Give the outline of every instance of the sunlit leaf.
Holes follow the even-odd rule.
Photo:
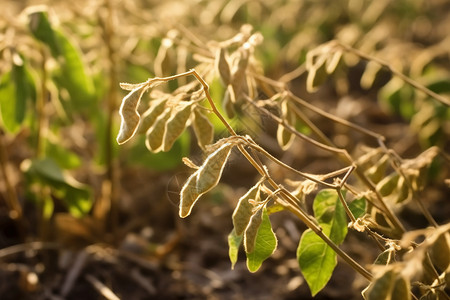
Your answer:
[[[226,143],[219,148],[210,155],[207,158],[204,163],[198,171],[196,187],[199,192],[202,193],[206,192],[213,188],[218,182],[220,178],[224,168],[226,162],[231,152],[233,145],[234,144]]]
[[[315,234],[312,230],[308,229],[302,235],[297,252],[297,257],[301,271],[307,282],[313,296],[317,294],[328,282],[337,263],[336,254],[320,237]],[[324,231],[330,231],[330,227],[327,225],[321,225]]]
[[[162,151],[169,151],[173,145],[175,141],[183,132],[191,115],[192,103],[188,102],[183,102],[185,103],[181,103],[172,109],[171,116],[168,120],[166,124],[166,128],[165,128],[162,147]]]
[[[234,229],[233,229],[231,233],[228,235],[229,255],[230,260],[232,265],[231,268],[234,269],[234,267],[237,261],[238,257],[239,248],[242,242],[243,236],[241,235],[237,235]]]
[[[8,72],[1,77],[0,82],[0,107],[1,119],[4,126],[8,131],[12,132],[16,132],[20,128],[20,124],[16,121],[16,102],[15,104],[16,94],[15,86],[11,78],[11,72]]]
[[[205,149],[205,146],[210,144],[213,142],[214,134],[214,128],[210,121],[209,121],[208,117],[201,112],[200,109],[195,109],[194,112],[194,119],[192,124],[194,131],[195,134],[197,138],[198,145],[203,149]]]
[[[137,111],[137,106],[138,106],[143,94],[145,91],[145,87],[141,86],[133,90],[126,95],[122,101],[119,111],[121,118],[121,124],[119,132],[117,138],[117,143],[122,144],[126,142],[133,137],[137,130],[140,118],[140,117]]]
[[[81,52],[70,40],[63,32],[58,29],[53,27],[51,23],[45,7],[35,7],[29,15],[29,27],[34,37],[49,47],[52,55],[58,62],[59,71],[54,74],[54,79],[58,84],[66,89],[69,93],[74,105],[70,105],[72,109],[82,109],[86,107],[86,104],[91,104],[94,94],[94,87],[92,79],[87,73],[81,57]]]
[[[366,199],[363,197],[359,198],[354,200],[348,205],[350,210],[355,218],[359,218],[363,216],[365,214],[366,210]]]
[[[247,227],[253,214],[254,205],[252,205],[248,200],[255,200],[259,191],[260,183],[254,186],[244,195],[240,198],[238,203],[233,213],[232,218],[235,231],[237,235],[241,235]]]
[[[268,214],[264,208],[262,211],[262,221],[258,229],[256,237],[253,251],[246,253],[247,257],[247,267],[250,272],[255,272],[259,269],[263,262],[265,260],[273,254],[277,247],[277,240],[275,235],[272,229],[272,226]]]
[[[277,139],[278,143],[283,150],[287,150],[292,144],[295,138],[294,134],[287,129],[285,127],[283,124],[279,124],[277,130]],[[289,109],[288,102],[287,100],[281,102],[281,118],[291,126],[295,128],[296,122],[296,117],[294,113]]]
[[[157,118],[153,124],[149,129],[146,134],[146,143],[147,149],[155,153],[160,152],[163,141],[166,124],[167,120],[171,117],[171,107],[166,107],[164,111]]]
[[[35,101],[36,94],[35,87],[33,80],[26,67],[24,59],[21,56],[22,63],[21,65],[13,64],[12,75],[13,81],[15,85],[15,92],[16,96],[15,101],[15,121],[20,125],[24,120],[27,108],[27,103]]]
[[[297,251],[297,257],[301,271],[310,288],[312,295],[316,294],[326,285],[330,278],[337,263],[336,254],[319,236],[315,234],[312,230],[308,229],[302,235]],[[347,233],[347,223],[344,209],[335,190],[328,190],[326,189],[319,192],[314,201],[313,207],[315,216],[322,228],[322,232],[331,239],[334,243],[338,245],[342,243]]]
[[[256,240],[259,228],[262,223],[263,219],[263,209],[258,209],[257,211],[253,213],[245,230],[244,235],[244,247],[246,252],[249,253],[254,251],[255,245]]]
[[[17,61],[13,63],[11,71],[4,74],[0,79],[0,109],[1,119],[6,130],[7,130],[13,133],[19,129],[23,123],[30,103],[34,103],[36,98],[36,89],[34,81],[26,65],[26,62],[21,55],[15,53]]]
[[[231,73],[230,68],[227,57],[226,56],[225,49],[221,48],[219,48],[216,53],[215,62],[215,67],[223,84],[226,86],[231,83]]]
[[[231,143],[225,143],[212,153],[208,157],[200,168],[189,177],[182,189],[180,195],[180,208],[179,215],[183,218],[189,215],[193,206],[199,198],[200,196],[209,191],[216,186],[220,178],[229,155],[233,146]]]
[[[140,121],[137,131],[137,133],[144,133],[153,125],[156,120],[158,116],[164,112],[167,99],[163,98],[164,99],[158,99],[151,101],[150,106],[142,115]]]
[[[34,7],[32,12],[29,15],[29,28],[34,37],[44,43],[48,45],[51,51],[53,56],[57,57],[61,53],[56,39],[55,34],[50,22],[49,18],[48,13],[44,7]]]

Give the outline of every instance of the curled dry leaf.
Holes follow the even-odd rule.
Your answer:
[[[382,68],[382,66],[378,63],[374,61],[368,61],[364,72],[362,76],[361,75],[360,83],[361,87],[365,89],[370,89],[372,86],[378,73]]]
[[[247,88],[246,74],[249,58],[248,49],[243,49],[241,48],[236,57],[232,69],[232,75],[231,82],[232,90],[234,94],[234,97],[231,96],[230,99],[235,102],[241,98],[241,95],[247,91],[248,87]]]
[[[169,151],[172,147],[176,139],[181,135],[185,128],[188,120],[191,114],[192,102],[182,102],[172,109],[171,117],[168,120],[165,126],[164,134],[163,138],[162,149],[164,151]]]
[[[341,49],[339,49],[327,54],[325,65],[326,65],[326,72],[329,74],[333,73],[337,67],[342,56],[343,52]]]
[[[202,166],[199,170],[197,177],[197,190],[203,193],[208,191],[214,187],[218,182],[221,176],[223,169],[228,158],[230,154],[233,144],[225,143],[218,149],[214,152],[207,158]]]
[[[260,186],[259,182],[254,186],[244,195],[240,198],[238,203],[233,213],[232,219],[236,235],[241,235],[245,230],[249,224],[251,218],[253,214],[254,205],[249,202],[249,200],[254,200],[258,197]]]
[[[146,90],[146,86],[143,85],[134,89],[126,96],[124,98],[120,107],[119,113],[121,117],[121,124],[117,139],[118,144],[122,144],[126,142],[133,137],[137,130],[140,120],[140,116],[137,111],[137,107],[143,94]]]
[[[166,106],[167,99],[163,98],[165,99],[159,99],[151,101],[150,106],[144,113],[141,117],[141,120],[138,128],[137,133],[142,133],[140,134],[147,132],[149,128],[153,125],[157,118],[157,117],[163,113]]]
[[[280,146],[283,150],[287,150],[292,144],[294,140],[294,136],[295,137],[293,133],[287,130],[283,124],[278,124],[277,133],[277,140]],[[288,106],[288,102],[285,100],[281,102],[281,118],[287,122],[289,126],[295,127],[296,118],[294,113],[290,110]]]
[[[215,60],[215,67],[223,84],[227,87],[231,82],[231,73],[229,64],[226,56],[225,49],[221,47],[217,49]]]
[[[249,253],[253,251],[254,250],[256,238],[258,231],[263,219],[263,208],[260,208],[253,214],[247,227],[244,234],[244,247],[246,252]]]
[[[139,88],[147,84],[146,82],[144,83],[133,84],[129,83],[121,83],[119,84],[122,89],[124,90],[131,91],[135,89]]]
[[[217,185],[223,171],[225,164],[234,145],[230,143],[225,143],[215,151],[211,153],[200,168],[190,176],[180,192],[180,206],[179,215],[183,218],[189,215],[193,206],[199,198],[200,196],[209,191]]]
[[[197,138],[198,146],[199,144],[200,148],[205,149],[206,145],[208,145],[212,143],[214,135],[214,128],[210,121],[209,121],[208,117],[203,114],[200,109],[194,109],[194,117],[192,125],[193,127],[194,132]]]
[[[170,107],[166,107],[163,113],[158,116],[154,123],[147,132],[146,137],[146,141],[145,143],[147,148],[151,151],[155,153],[160,152],[161,148],[163,142],[165,127],[167,121],[170,117],[172,108]]]
[[[228,118],[233,118],[235,115],[235,111],[233,103],[236,103],[234,91],[232,86],[230,84],[225,92],[224,97],[222,101],[222,106]]]

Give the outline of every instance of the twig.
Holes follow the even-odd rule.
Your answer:
[[[34,251],[43,250],[50,250],[59,249],[60,245],[58,243],[48,242],[40,242],[36,241],[38,242],[32,242],[14,245],[6,248],[0,249],[0,258],[4,258],[8,256],[12,255],[31,250],[36,250]]]
[[[333,41],[343,49],[348,52],[354,54],[359,57],[365,60],[369,61],[373,61],[379,64],[383,67],[390,71],[391,73],[400,78],[405,82],[420,91],[424,93],[430,97],[435,99],[445,105],[450,106],[450,100],[436,93],[414,80],[399,71],[395,70],[389,63],[381,59],[371,55],[364,53],[361,51],[341,43],[337,41]]]
[[[99,280],[95,277],[89,274],[88,274],[86,275],[85,276],[86,280],[90,282],[97,291],[107,299],[110,300],[120,300],[120,298],[110,289]]]
[[[7,169],[8,155],[6,147],[4,140],[5,135],[3,131],[4,130],[0,130],[0,170],[2,174],[3,180],[5,184],[7,194],[5,198],[6,205],[9,210],[9,215],[12,219],[17,220],[22,220],[22,208],[19,201],[16,191],[13,186],[9,178]]]

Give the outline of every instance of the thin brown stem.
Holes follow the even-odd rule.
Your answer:
[[[251,98],[245,96],[245,99],[259,110],[273,119],[293,134],[303,139],[320,148],[336,154],[341,154],[345,162],[350,164],[354,164],[354,161],[347,151],[343,149],[336,148],[334,144],[327,139],[323,140],[324,144],[314,140],[300,133],[293,127],[277,116],[273,114],[266,109],[257,105]],[[373,184],[360,169],[356,168],[355,172],[357,175],[364,183],[376,196],[383,210],[383,211],[391,222],[395,229],[400,235],[406,231],[401,223],[389,207],[384,201],[381,195]],[[297,97],[290,92],[288,92],[291,98],[295,100],[316,112],[329,117],[333,120],[341,120],[331,115],[316,108],[305,101]],[[383,141],[384,137],[363,128],[359,130],[373,137],[379,141]],[[359,126],[342,119],[344,125],[348,123],[349,127],[357,129]],[[316,126],[314,130],[320,131]],[[323,134],[318,135],[323,137]],[[329,146],[328,143],[332,143]]]
[[[309,216],[302,209],[298,207],[296,198],[282,187],[275,182],[270,176],[265,168],[256,160],[250,154],[244,147],[244,145],[239,143],[237,146],[240,151],[258,172],[261,176],[265,177],[267,181],[274,190],[281,190],[276,194],[280,196],[279,200],[280,204],[293,213],[318,235],[345,261],[360,274],[370,281],[373,279],[372,274],[365,269],[343,251],[330,239],[323,233],[321,228],[314,221],[314,219]],[[234,130],[217,109],[217,108],[209,93],[209,87],[200,75],[193,69],[192,69],[187,72],[163,78],[153,78],[148,81],[149,86],[152,82],[161,81],[165,82],[171,80],[184,76],[192,75],[202,84],[205,95],[213,112],[224,125],[232,136],[239,137]],[[243,139],[246,140],[248,145],[256,149],[255,143],[250,143],[249,139]],[[260,146],[257,150],[261,150]]]
[[[7,165],[8,161],[8,154],[4,140],[5,136],[3,130],[0,130],[0,169],[6,189],[6,195],[5,199],[6,205],[9,210],[9,216],[14,220],[21,220],[23,215],[22,208],[19,201],[16,191],[13,186],[8,175]]]
[[[414,80],[410,78],[401,72],[396,70],[387,62],[377,57],[364,53],[359,50],[338,42],[336,42],[340,47],[346,51],[355,55],[365,60],[369,61],[373,61],[379,64],[384,68],[388,70],[393,74],[398,77],[402,79],[402,80],[418,90],[424,93],[430,97],[435,99],[445,105],[450,106],[450,100],[436,93]]]
[[[99,201],[102,202],[106,201],[110,203],[99,203],[99,207],[105,207],[109,208],[109,214],[110,230],[114,233],[116,232],[118,225],[118,207],[119,191],[116,178],[117,174],[113,153],[113,129],[114,117],[117,107],[118,94],[115,85],[118,81],[117,59],[116,50],[113,41],[115,35],[113,21],[113,9],[111,0],[105,0],[106,14],[104,22],[104,41],[107,48],[109,67],[109,89],[107,95],[107,117],[105,133],[105,145],[106,175],[106,180],[103,187],[104,193]],[[99,212],[103,214],[107,212]]]

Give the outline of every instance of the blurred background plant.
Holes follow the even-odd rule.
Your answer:
[[[234,203],[252,183],[257,174],[236,162],[240,169],[224,176],[224,187],[208,196],[211,201],[202,209],[213,212],[181,225],[177,219],[178,192],[188,173],[181,160],[185,155],[200,160],[202,155],[190,131],[183,133],[169,152],[149,153],[141,136],[118,150],[115,139],[119,127],[117,111],[123,94],[119,89],[118,82],[142,82],[153,76],[167,76],[184,72],[202,62],[214,59],[204,46],[231,38],[247,23],[263,36],[264,42],[254,50],[261,71],[270,79],[289,86],[292,91],[316,107],[383,135],[387,145],[402,157],[415,157],[433,145],[448,154],[450,129],[449,107],[392,75],[390,67],[442,96],[450,96],[449,48],[450,6],[446,0],[314,1],[252,1],[248,0],[176,1],[74,1],[21,1],[5,0],[0,21],[0,176],[0,244],[1,276],[0,295],[5,299],[57,296],[72,298],[96,294],[102,284],[126,298],[153,296],[174,298],[187,294],[203,298],[226,297],[227,293],[261,299],[264,294],[287,299],[303,293],[305,284],[288,258],[295,249],[299,234],[304,228],[289,219],[279,221],[282,225],[277,233],[284,241],[274,260],[285,257],[286,261],[274,270],[250,277],[242,270],[230,276],[225,240],[230,228],[229,216]],[[329,172],[338,168],[334,157],[298,142],[282,155],[276,141],[276,129],[271,128],[266,116],[237,109],[228,121],[239,131],[256,133],[259,142],[291,165],[309,172]],[[448,188],[442,183],[449,166],[437,159],[428,170],[428,187],[422,195],[438,224],[448,222]],[[358,154],[361,144],[377,147],[372,141],[314,113],[304,112],[337,146]],[[370,55],[368,59],[343,50],[334,69],[327,73],[321,49],[331,39]],[[362,284],[354,280],[355,291],[342,291],[337,277],[334,282],[318,295],[358,299]],[[405,205],[398,210],[411,229],[423,228],[427,222],[411,206]],[[227,93],[218,78],[211,78],[211,94],[217,102]],[[130,265],[133,271],[129,284],[140,288],[131,295],[121,283]],[[189,239],[217,232],[217,246]],[[262,284],[250,284],[275,274],[279,277],[257,294]],[[382,164],[383,155],[377,152],[361,163]],[[353,251],[367,263],[372,263],[373,258],[355,245]],[[223,125],[211,118],[218,138],[225,134]],[[173,93],[183,82],[171,81],[165,91]],[[312,134],[306,125],[299,122],[294,125],[301,133]],[[317,54],[313,63],[308,63],[308,53]],[[373,57],[384,60],[385,66],[373,61]],[[381,176],[388,176],[391,170],[383,169]],[[246,285],[235,283],[244,277]],[[216,257],[225,258],[214,264]]]

